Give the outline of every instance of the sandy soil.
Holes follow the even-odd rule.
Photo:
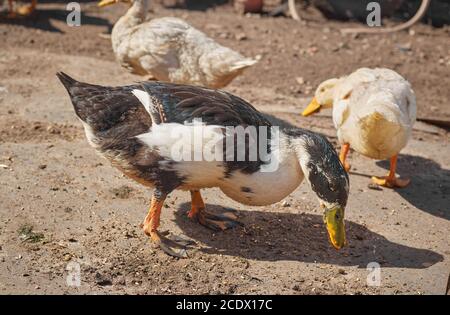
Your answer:
[[[267,207],[246,207],[233,202],[215,189],[203,192],[208,208],[221,211],[225,208],[236,209],[245,226],[221,233],[213,232],[188,219],[186,215],[190,199],[187,193],[175,192],[170,196],[162,216],[162,228],[188,236],[197,242],[187,259],[174,259],[153,248],[138,226],[146,213],[151,191],[122,176],[88,146],[65,91],[55,77],[55,72],[62,70],[81,80],[101,84],[116,85],[129,83],[141,79],[127,73],[114,61],[109,40],[98,35],[107,32],[126,7],[120,6],[100,11],[90,2],[83,2],[82,27],[70,28],[65,23],[64,5],[42,1],[36,16],[26,21],[0,21],[0,293],[124,293],[141,294],[164,293],[196,293],[377,294],[445,294],[450,268],[450,154],[448,131],[422,123],[416,124],[412,139],[399,158],[399,175],[412,178],[412,184],[404,190],[374,190],[367,187],[370,175],[385,173],[388,166],[387,162],[371,160],[352,152],[351,193],[346,215],[349,247],[337,252],[329,246],[316,199],[304,183],[284,202]],[[335,132],[328,113],[304,119],[299,114],[310,98],[315,86],[326,78],[347,73],[361,66],[382,66],[394,69],[410,80],[417,94],[419,116],[450,120],[450,45],[448,28],[434,29],[425,25],[414,26],[414,32],[379,36],[343,37],[337,30],[343,24],[326,21],[314,11],[308,11],[306,23],[300,24],[286,18],[248,17],[236,16],[228,5],[205,11],[170,10],[157,6],[154,13],[159,16],[172,15],[182,17],[223,43],[249,56],[262,55],[261,62],[232,83],[227,89],[246,99],[280,123],[304,127],[323,133],[336,144]],[[381,287],[367,286],[367,265],[370,261],[381,264]],[[69,262],[77,262],[81,269],[81,287],[67,286]],[[299,85],[297,77],[302,77],[305,83]]]

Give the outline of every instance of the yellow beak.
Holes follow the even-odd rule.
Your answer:
[[[344,208],[336,207],[332,209],[325,212],[324,219],[327,229],[329,235],[330,241],[334,248],[338,250],[346,245],[346,241],[344,219]]]
[[[321,107],[321,106],[318,102],[316,98],[314,97],[310,103],[304,111],[303,111],[302,115],[306,117],[314,113],[319,111]]]
[[[99,7],[103,7],[117,3],[117,0],[104,0],[100,1],[97,5]]]

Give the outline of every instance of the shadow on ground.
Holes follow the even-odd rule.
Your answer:
[[[361,22],[366,23],[368,12],[368,5],[372,0],[353,1],[347,0],[315,0],[314,4],[328,19],[349,20],[357,20]],[[388,17],[399,21],[406,21],[416,14],[421,4],[422,0],[379,0],[376,2],[380,4],[382,17]],[[450,4],[448,0],[433,0],[430,4],[422,20],[423,23],[429,23],[437,27],[441,27],[450,24],[450,18],[449,14],[450,8]]]
[[[357,266],[364,269],[371,262],[377,262],[384,267],[413,268],[426,268],[443,260],[443,256],[433,251],[405,246],[390,241],[381,235],[372,232],[362,225],[347,221],[347,237],[349,246],[339,251],[334,250],[329,243],[327,234],[321,216],[317,215],[301,213],[276,213],[250,210],[237,212],[244,226],[223,232],[214,232],[187,218],[186,213],[190,207],[190,203],[183,203],[176,213],[176,222],[185,235],[206,245],[201,251],[208,253],[229,255],[258,260],[269,261],[290,260],[295,261],[324,263],[345,266]],[[224,212],[223,207],[208,204],[207,209],[213,212]]]
[[[65,22],[67,21],[67,17],[70,11],[55,9],[40,9],[38,8],[31,16],[27,17],[20,17],[13,19],[8,19],[4,14],[0,16],[0,24],[8,24],[19,25],[30,28],[34,28],[46,31],[60,33],[64,33],[63,31],[56,27],[52,24],[52,20],[57,20]],[[81,21],[82,25],[92,25],[107,26],[111,31],[112,26],[107,19],[105,19],[89,15],[85,11],[81,10]]]
[[[230,2],[227,0],[205,0],[201,1],[195,0],[186,0],[182,1],[178,0],[179,1],[172,1],[174,5],[166,5],[164,1],[161,2],[167,6],[167,7],[176,8],[181,8],[189,10],[200,11],[205,11],[211,8],[213,8],[217,6],[228,4]]]
[[[417,156],[400,154],[398,159],[397,172],[401,177],[411,178],[411,183],[408,187],[401,189],[396,189],[396,192],[402,196],[406,200],[415,207],[435,216],[450,220],[450,170],[441,168],[439,164],[432,160]],[[375,163],[387,170],[389,169],[389,161],[379,161]]]

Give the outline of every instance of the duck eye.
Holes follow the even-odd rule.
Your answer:
[[[339,220],[340,218],[340,216],[337,212],[335,215],[336,220]]]

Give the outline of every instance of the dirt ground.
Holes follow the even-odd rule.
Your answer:
[[[245,226],[219,233],[211,231],[186,218],[190,197],[185,192],[175,192],[169,198],[162,216],[162,229],[184,234],[197,242],[186,259],[172,258],[153,248],[138,226],[146,214],[151,191],[124,177],[90,148],[64,89],[55,77],[55,73],[62,70],[83,81],[108,85],[126,84],[141,79],[125,72],[114,60],[109,40],[98,34],[110,32],[111,26],[127,7],[121,5],[101,10],[92,2],[83,1],[82,26],[70,28],[65,23],[66,12],[63,3],[41,1],[36,16],[24,21],[0,21],[0,293],[55,294],[59,293],[74,294],[232,293],[313,294],[445,294],[450,268],[450,151],[448,131],[419,122],[415,126],[412,139],[400,156],[398,174],[412,178],[412,185],[402,190],[368,189],[369,176],[383,174],[388,168],[387,162],[370,160],[352,151],[351,192],[346,214],[349,246],[337,252],[329,244],[316,199],[305,182],[283,202],[266,207],[248,207],[237,204],[214,189],[203,192],[208,208],[221,211],[225,208],[236,209]],[[315,86],[324,79],[348,73],[362,66],[391,68],[406,76],[416,91],[419,116],[450,120],[450,29],[418,25],[412,31],[380,36],[343,36],[337,31],[346,24],[326,20],[312,9],[304,13],[306,22],[300,24],[290,19],[253,16],[238,16],[226,5],[204,11],[155,7],[155,16],[180,16],[219,41],[249,56],[261,55],[261,61],[226,88],[247,100],[278,122],[308,128],[325,134],[336,145],[336,139],[329,112],[303,119],[299,114],[311,97]],[[371,261],[381,264],[381,286],[369,286],[367,266]],[[81,286],[68,286],[66,279],[74,262],[80,265]]]

